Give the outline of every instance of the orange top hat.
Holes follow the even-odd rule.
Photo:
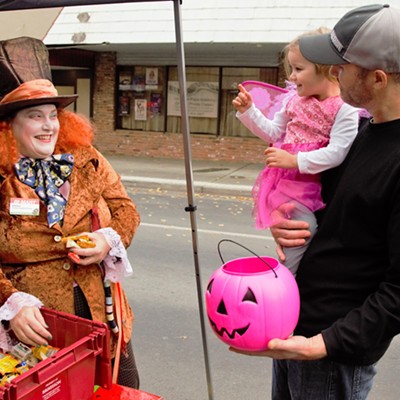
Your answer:
[[[36,105],[49,104],[54,104],[59,108],[63,108],[74,102],[78,96],[72,95],[58,96],[58,93],[51,81],[51,72],[47,48],[41,40],[29,37],[21,37],[0,42],[0,118],[4,118],[11,115],[18,110]]]

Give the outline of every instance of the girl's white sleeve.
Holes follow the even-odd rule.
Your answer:
[[[358,132],[359,114],[360,110],[344,103],[338,112],[331,130],[329,143],[326,147],[316,150],[308,152],[298,152],[298,168],[301,173],[311,174],[315,174],[340,165],[346,156]]]
[[[274,119],[270,120],[262,114],[262,113],[253,103],[251,107],[243,113],[237,112],[236,117],[254,134],[266,142],[270,143],[274,143],[280,140],[286,132],[286,127],[289,119],[286,113],[286,106],[284,105],[281,110],[274,115]]]

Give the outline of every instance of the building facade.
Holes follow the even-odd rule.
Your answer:
[[[183,158],[178,77],[176,56],[174,14],[170,1],[94,6],[66,7],[60,10],[45,35],[41,37],[49,48],[54,82],[60,93],[67,94],[76,93],[80,96],[74,110],[90,117],[96,125],[96,145],[102,152],[135,156]],[[334,5],[314,0],[303,1],[287,0],[262,2],[255,0],[245,2],[237,0],[184,0],[181,7],[185,56],[189,123],[191,135],[192,158],[199,159],[263,162],[266,143],[255,137],[238,122],[231,103],[237,92],[237,84],[250,79],[283,86],[285,77],[280,61],[280,53],[284,46],[297,35],[320,26],[332,27],[339,18],[349,10],[369,2],[358,0],[337,0]],[[394,6],[399,6],[400,0],[389,2]]]

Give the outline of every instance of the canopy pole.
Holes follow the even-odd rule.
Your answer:
[[[207,383],[209,400],[213,400],[213,392],[208,353],[204,313],[202,288],[198,254],[198,242],[196,216],[195,212],[197,208],[194,203],[193,175],[192,170],[192,159],[190,143],[190,135],[187,100],[187,92],[184,49],[182,35],[182,20],[181,15],[180,0],[174,0],[174,9],[176,37],[177,63],[179,79],[181,114],[181,123],[183,138],[185,158],[185,166],[187,189],[188,205],[185,209],[190,215],[194,261],[197,289],[199,311],[204,357]]]

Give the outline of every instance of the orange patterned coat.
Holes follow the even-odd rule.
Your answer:
[[[111,227],[119,234],[125,247],[129,246],[140,221],[139,215],[134,204],[127,194],[118,175],[104,157],[93,147],[86,147],[73,152],[75,159],[73,170],[69,179],[70,185],[70,192],[66,208],[63,226],[58,225],[48,228],[46,217],[46,206],[40,201],[40,216],[10,215],[10,198],[38,199],[33,189],[20,182],[14,173],[10,174],[0,170],[0,261],[2,268],[0,272],[0,306],[4,303],[10,295],[16,291],[21,291],[32,294],[41,300],[46,307],[74,314],[73,281],[77,282],[85,295],[94,320],[106,322],[104,287],[100,269],[97,265],[77,266],[68,258],[65,244],[60,241],[61,237],[91,231],[91,209],[97,205],[102,227]],[[122,317],[124,325],[124,342],[128,341],[131,335],[133,315],[123,291],[122,310]]]

